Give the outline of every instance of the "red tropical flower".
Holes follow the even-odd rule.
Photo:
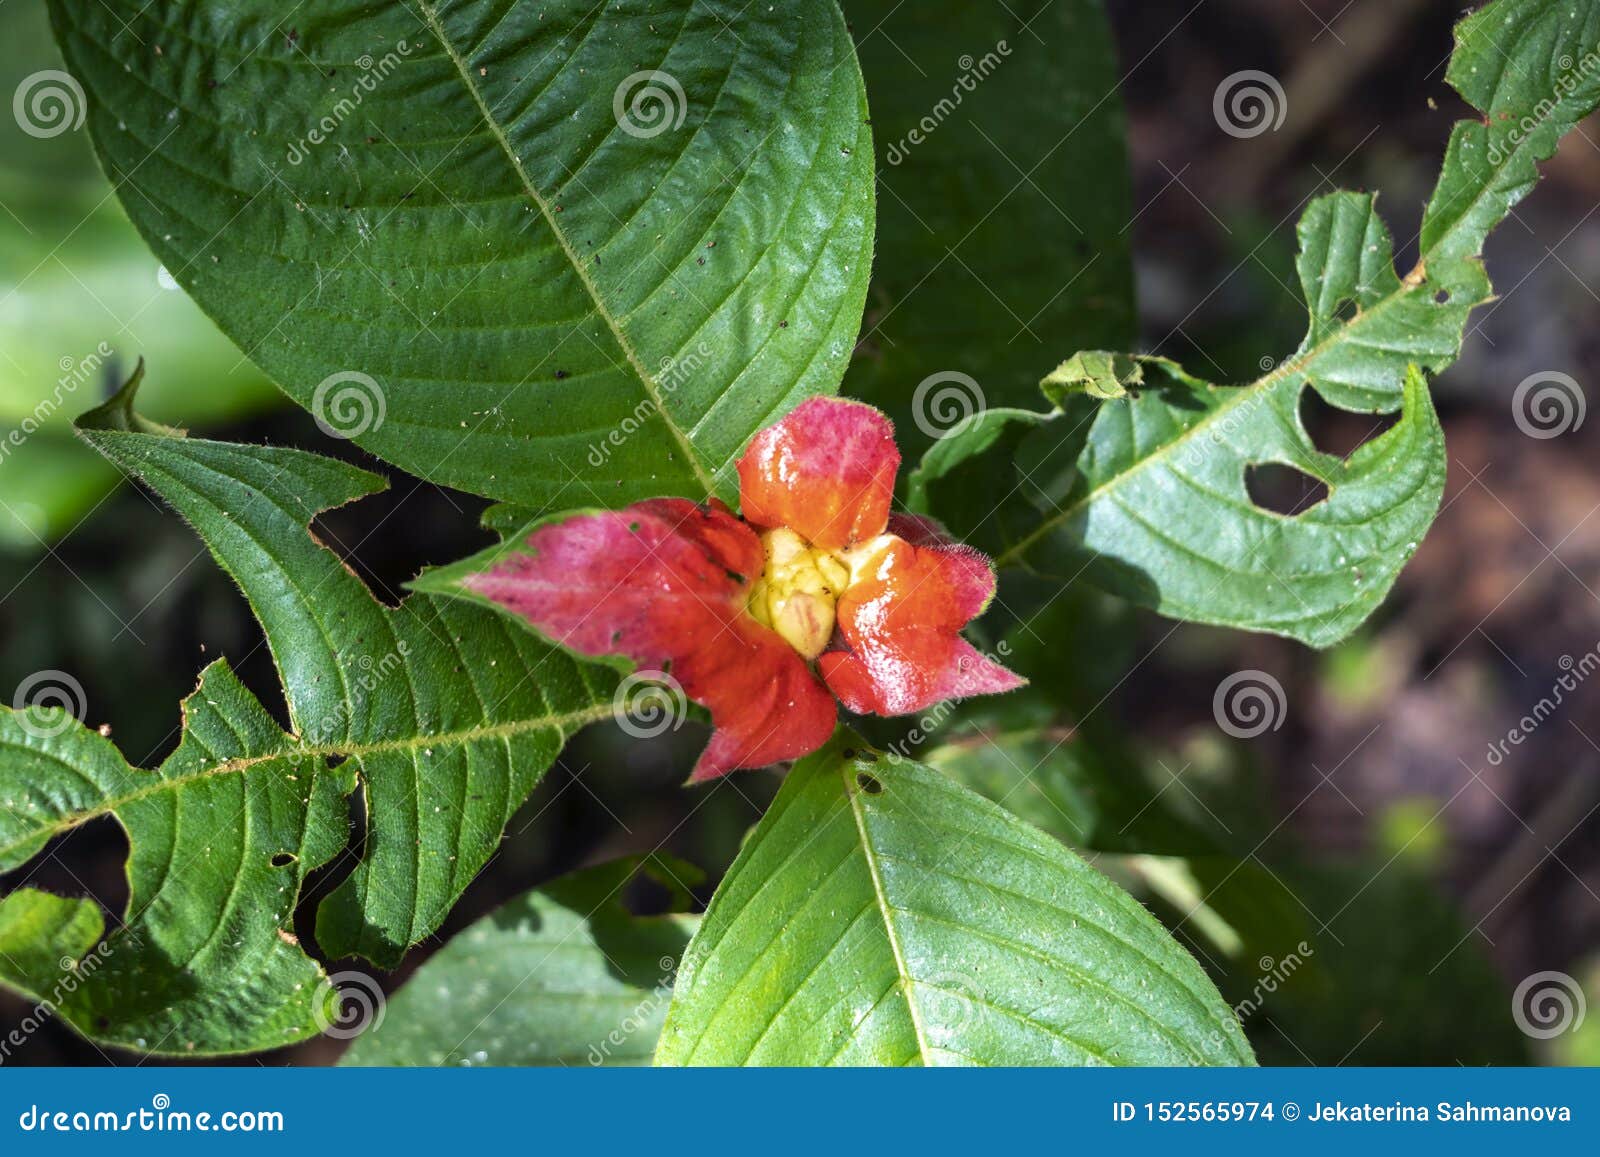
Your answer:
[[[888,418],[870,406],[837,398],[814,398],[755,436],[738,464],[743,518],[718,500],[652,499],[618,511],[579,514],[535,528],[522,544],[487,569],[461,579],[469,589],[521,616],[550,638],[585,657],[623,656],[646,668],[668,671],[688,697],[708,707],[715,730],[691,777],[695,781],[802,756],[822,747],[836,726],[835,696],[850,712],[900,715],[919,712],[942,700],[1013,689],[1025,681],[978,652],[958,632],[985,608],[996,588],[992,564],[977,550],[950,542],[932,521],[890,511],[899,457]]]

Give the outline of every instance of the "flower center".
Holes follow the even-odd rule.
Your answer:
[[[848,568],[832,553],[813,547],[797,533],[786,528],[776,528],[761,535],[765,558],[765,571],[750,594],[749,609],[754,617],[775,631],[808,661],[817,657],[826,647],[834,630],[836,601],[850,578]]]
[[[809,662],[822,653],[833,635],[838,597],[866,571],[890,543],[896,541],[892,535],[881,535],[848,551],[832,552],[815,546],[793,530],[781,527],[761,534],[765,560],[764,572],[751,591],[748,606],[753,617],[776,632]]]

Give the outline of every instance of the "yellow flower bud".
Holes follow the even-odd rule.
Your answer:
[[[781,527],[761,535],[765,558],[765,571],[751,593],[749,610],[757,620],[770,627],[807,660],[815,659],[826,647],[834,632],[836,599],[850,578],[849,569],[831,553],[814,547],[794,531]]]

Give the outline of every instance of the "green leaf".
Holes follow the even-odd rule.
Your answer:
[[[306,875],[341,852],[347,838],[344,795],[353,785],[350,772],[324,769],[320,753],[301,753],[221,660],[207,667],[197,691],[184,702],[184,737],[177,750],[154,773],[130,767],[109,741],[82,727],[60,708],[0,713],[0,871],[20,867],[53,836],[94,817],[113,813],[130,836],[129,905],[126,921],[100,948],[92,969],[84,938],[53,969],[0,956],[0,982],[34,995],[55,991],[80,972],[86,981],[57,999],[57,1014],[88,1037],[125,1047],[168,1052],[218,1053],[271,1047],[313,1034],[327,998],[319,968],[283,934],[291,927],[293,901]],[[27,918],[48,901],[29,888],[0,900],[0,922]],[[80,922],[93,900],[68,900]]]
[[[1046,484],[1036,493],[1052,512],[1037,521],[1034,532],[998,552],[1000,565],[1020,564],[1062,580],[1079,574],[1174,618],[1280,633],[1318,647],[1346,636],[1375,609],[1416,549],[1439,506],[1446,470],[1443,435],[1422,373],[1413,371],[1404,385],[1404,412],[1395,426],[1343,459],[1315,450],[1296,413],[1304,383],[1284,376],[1261,388],[1217,387],[1195,380],[1166,362],[1149,362],[1140,395],[1107,405],[1095,419],[1071,479],[1049,480],[1045,429],[1023,441],[1018,468]],[[1246,487],[1246,469],[1264,463],[1295,468],[1327,485],[1328,498],[1292,517],[1256,506]]]
[[[523,895],[462,931],[426,962],[388,1002],[384,1018],[353,1043],[340,1064],[373,1066],[642,1064],[650,1061],[666,1012],[676,966],[700,918],[682,914],[635,918],[622,904],[620,891],[642,867],[635,859],[581,871]],[[668,885],[679,884],[686,866],[651,858],[642,868]]]
[[[0,956],[8,981],[28,999],[53,1007],[61,1002],[61,989],[75,984],[89,953],[102,939],[105,924],[100,910],[92,901],[66,898],[34,890],[22,890],[0,903]]]
[[[863,86],[844,23],[833,0],[801,0],[779,7],[720,0],[484,5],[438,0],[364,6],[309,0],[287,22],[280,4],[251,0],[195,14],[182,0],[157,0],[128,13],[52,0],[53,21],[66,61],[89,95],[89,130],[135,224],[172,274],[250,357],[327,425],[416,474],[489,496],[535,504],[620,504],[659,494],[733,496],[728,467],[750,435],[799,398],[836,389],[859,326],[872,250],[872,157]]]
[[[1250,1064],[1253,1060],[1230,1010],[1201,970],[1133,899],[1046,835],[922,765],[880,757],[844,731],[825,748],[796,766],[716,894],[683,963],[657,1058],[662,1064]]]
[[[878,244],[865,332],[845,389],[891,413],[909,461],[972,409],[1036,404],[1038,376],[1068,348],[1125,347],[1137,337],[1127,223],[1132,211],[1116,49],[1099,0],[1011,0],[1001,5],[964,0],[845,0],[867,84],[879,159]],[[936,374],[956,375],[921,388]]]
[[[1403,278],[1395,270],[1391,240],[1369,194],[1340,192],[1315,200],[1299,222],[1299,273],[1310,322],[1302,346],[1248,386],[1221,386],[1197,380],[1163,359],[1145,359],[1146,385],[1136,396],[1103,404],[1091,417],[1071,407],[1015,446],[1017,496],[979,524],[960,501],[948,515],[935,494],[924,501],[960,533],[987,546],[999,561],[1063,579],[1082,574],[1118,593],[1177,618],[1278,633],[1321,647],[1344,637],[1377,606],[1432,521],[1443,489],[1444,443],[1420,368],[1437,374],[1457,358],[1468,313],[1492,294],[1480,257],[1485,237],[1536,183],[1538,162],[1550,156],[1563,132],[1600,104],[1600,70],[1591,66],[1600,6],[1595,0],[1498,0],[1460,24],[1448,79],[1484,116],[1457,124],[1423,221],[1418,265]],[[1360,412],[1401,414],[1397,425],[1343,460],[1317,450],[1298,413],[1307,385],[1334,406]],[[1262,463],[1291,467],[1327,485],[1328,499],[1291,517],[1261,508],[1249,496],[1246,471]]]
[[[1131,355],[1106,351],[1091,350],[1079,352],[1063,362],[1041,380],[1041,387],[1049,400],[1058,405],[1067,397],[1080,392],[1096,399],[1124,398],[1144,381],[1142,360]]]
[[[382,480],[345,464],[294,450],[236,446],[160,433],[130,416],[135,377],[126,393],[80,420],[83,437],[125,471],[147,481],[198,529],[220,564],[238,581],[264,629],[283,684],[292,730],[286,731],[219,660],[184,705],[184,733],[178,748],[154,772],[130,767],[114,746],[55,707],[0,714],[0,871],[20,867],[53,837],[98,816],[114,815],[130,835],[129,908],[94,977],[61,1005],[64,1019],[93,1039],[154,1051],[208,1053],[261,1050],[314,1034],[332,996],[293,935],[293,909],[307,874],[345,851],[351,836],[346,794],[360,787],[368,822],[361,856],[317,912],[317,944],[331,958],[357,954],[392,967],[410,944],[433,932],[495,848],[505,824],[576,729],[608,714],[615,681],[466,603],[417,595],[396,608],[383,607],[306,528],[317,513],[380,489]],[[44,979],[0,962],[0,981],[35,992]],[[0,900],[0,914],[39,901],[26,889]]]

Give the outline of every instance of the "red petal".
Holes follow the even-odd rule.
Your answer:
[[[623,655],[645,669],[666,670],[689,698],[710,708],[715,731],[691,778],[699,780],[808,754],[826,743],[837,716],[832,698],[789,644],[750,617],[744,607],[749,585],[761,574],[764,554],[755,532],[723,509],[698,505],[679,498],[642,502],[622,511],[581,515],[534,529],[521,550],[510,554],[492,568],[463,580],[466,587],[523,617],[553,640],[588,657]]]
[[[870,406],[838,398],[813,398],[801,404],[780,422],[757,433],[739,462],[742,514],[751,522],[763,528],[787,526],[822,548],[840,550],[880,534],[887,523],[900,458],[889,419]]]
[[[983,610],[995,590],[994,572],[986,556],[962,546],[917,546],[901,541],[888,546],[865,575],[843,593],[837,607],[839,631],[848,649],[823,653],[818,664],[828,685],[852,713],[890,715],[915,713],[945,699],[1012,690],[1026,681],[980,653],[958,634],[960,629]]]

